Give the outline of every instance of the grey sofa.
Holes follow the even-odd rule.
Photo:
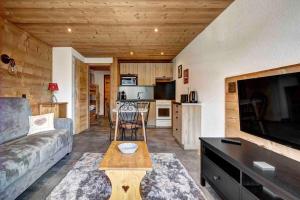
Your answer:
[[[24,191],[50,168],[72,150],[73,136],[72,123],[72,119],[61,118],[55,119],[54,126],[56,130],[38,133],[27,136],[29,129],[29,120],[28,116],[31,115],[31,110],[28,101],[23,98],[10,98],[0,97],[0,200],[4,199],[7,200],[14,199]]]

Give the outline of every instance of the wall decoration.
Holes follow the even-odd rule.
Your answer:
[[[178,78],[182,78],[182,65],[179,65],[178,68]]]
[[[2,54],[1,56],[1,60],[4,64],[8,64],[8,73],[11,75],[16,75],[17,73],[17,69],[14,59],[5,54]]]
[[[236,93],[236,82],[229,82],[228,85],[228,92],[231,93]]]
[[[189,82],[189,71],[190,70],[186,69],[185,68],[183,76],[183,80],[184,84],[188,84]]]

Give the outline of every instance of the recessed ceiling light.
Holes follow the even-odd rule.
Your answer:
[[[72,29],[70,28],[67,29],[68,32],[72,32]]]
[[[164,55],[164,52],[159,53],[162,55]]]
[[[135,53],[132,51],[131,50],[130,55],[133,55]]]
[[[156,28],[155,27],[154,32],[158,32],[158,28]]]

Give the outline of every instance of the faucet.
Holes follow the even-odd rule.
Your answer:
[[[138,92],[137,95],[137,99],[141,99],[140,93],[141,94],[143,94],[143,92]]]

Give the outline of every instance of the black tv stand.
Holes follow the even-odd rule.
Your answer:
[[[234,145],[221,142],[222,138],[200,138],[201,142],[201,185],[204,187],[207,181],[212,187],[223,199],[234,200],[250,200],[265,199],[270,200],[291,199],[300,199],[300,163],[296,161],[266,149],[240,138],[229,138],[231,139],[240,141],[242,145]],[[275,171],[264,171],[254,166],[252,161],[263,161],[275,167]]]

